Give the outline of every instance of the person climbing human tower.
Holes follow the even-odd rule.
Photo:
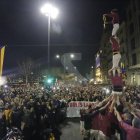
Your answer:
[[[108,72],[110,76],[110,74],[112,70],[114,77],[116,72],[116,70],[119,76],[121,71],[120,70],[119,63],[121,59],[120,48],[119,40],[118,37],[115,37],[111,36],[110,39],[110,41],[112,49],[112,56],[113,54],[112,59],[112,67]]]
[[[107,18],[105,17],[111,17],[112,19],[112,26],[113,24],[112,35],[114,37],[116,37],[116,34],[119,28],[119,22],[120,18],[119,17],[118,10],[116,9],[112,9],[110,13],[106,14],[103,14],[103,20]],[[110,22],[106,22],[107,24]]]
[[[109,40],[111,44],[112,52],[112,67],[108,72],[112,85],[113,91],[112,89],[112,94],[116,94],[121,95],[123,90],[123,85],[121,71],[119,65],[120,59],[121,61],[120,46],[120,42],[118,36],[117,38],[117,34],[119,27],[119,17],[118,10],[116,9],[112,9],[110,13],[106,14],[103,14],[103,18],[104,24],[108,24],[111,22],[107,21],[107,17],[112,19],[111,23],[113,26],[111,37],[110,36]]]
[[[120,49],[120,45],[119,41],[120,43],[119,39],[116,34],[117,34],[117,32],[119,28],[119,17],[118,10],[116,9],[112,9],[110,13],[106,14],[103,14],[103,20],[105,24],[110,24],[108,23],[110,22],[106,21],[106,17],[110,17],[112,18],[112,22],[111,22],[113,25],[112,34],[110,38],[110,41],[112,49],[112,56],[113,54],[112,59],[112,68],[108,71],[109,73],[109,75],[112,70],[113,72],[114,77],[115,75],[116,69],[119,76],[120,74],[120,70],[119,63],[121,58]]]

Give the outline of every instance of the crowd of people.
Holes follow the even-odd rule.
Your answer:
[[[126,89],[125,87],[123,94],[121,95],[109,95],[101,102],[93,106],[89,106],[88,109],[81,109],[81,132],[84,137],[84,140],[88,140],[92,139],[97,140],[139,140],[140,138],[140,88],[138,87],[127,87]]]
[[[107,94],[107,92],[102,92],[104,91],[100,89],[99,91],[94,92],[90,91],[88,94],[88,99],[96,102],[96,103],[92,105],[92,104],[87,107],[89,108],[82,108],[80,111],[81,116],[80,127],[81,134],[83,135],[84,140],[140,140],[140,87],[124,87],[123,74],[120,69],[119,65],[121,58],[120,45],[120,41],[117,35],[117,31],[119,30],[119,17],[118,10],[116,9],[112,9],[110,13],[103,14],[103,17],[104,25],[110,24],[110,21],[106,21],[109,19],[107,18],[111,18],[113,27],[112,29],[112,33],[110,37],[110,41],[112,50],[112,68],[108,71],[109,77],[111,81],[112,89],[111,94]],[[84,97],[80,93],[80,98],[81,100],[81,96]],[[92,88],[96,89],[95,87]],[[105,25],[104,28],[106,27]]]
[[[4,139],[6,140],[8,139],[6,133],[7,135],[7,129],[11,129],[16,128],[21,132],[24,140],[38,139],[41,140],[53,139],[54,138],[59,140],[60,138],[61,132],[59,129],[59,125],[63,120],[66,116],[64,111],[66,105],[61,100],[61,102],[55,98],[54,98],[48,94],[45,90],[42,90],[40,86],[24,87],[23,87],[19,85],[16,87],[9,87],[0,93],[0,112],[1,110],[0,126],[1,130],[0,131],[0,139]],[[9,138],[11,134],[8,134]]]
[[[121,140],[132,140],[132,138],[136,140],[140,140],[140,109],[140,87],[125,87],[124,92],[121,97],[116,95],[112,95],[104,90],[103,85],[97,85],[75,86],[70,86],[55,88],[49,92],[45,90],[40,86],[36,85],[25,87],[18,85],[19,86],[12,87],[12,86],[0,91],[0,139],[7,139],[6,137],[10,136],[10,130],[16,131],[18,130],[18,134],[25,140],[37,139],[44,140],[59,140],[61,135],[60,125],[66,117],[66,109],[69,102],[74,101],[85,101],[96,102],[96,105],[94,107],[90,106],[86,109],[81,109],[81,121],[82,123],[81,132],[85,140],[86,140],[92,137],[99,140],[103,137],[105,139],[115,139],[116,134],[120,134],[119,136]],[[17,128],[16,130],[13,128]]]

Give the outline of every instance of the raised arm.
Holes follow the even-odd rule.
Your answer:
[[[112,100],[110,99],[104,106],[99,109],[99,111],[101,111],[107,108]]]
[[[112,17],[114,16],[110,13],[111,14],[103,14],[103,16]]]
[[[116,102],[116,98],[117,98],[115,94],[113,97],[113,100],[110,106],[109,112],[113,112],[114,106]]]
[[[102,106],[109,101],[111,99],[112,95],[110,95],[110,96],[106,98],[96,106],[100,107]]]
[[[119,112],[117,110],[115,106],[114,108],[114,112],[119,122],[123,120],[122,119]]]

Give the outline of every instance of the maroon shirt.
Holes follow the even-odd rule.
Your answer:
[[[133,126],[129,125],[122,121],[121,120],[120,125],[126,132],[126,140],[140,140],[140,129],[134,128]]]
[[[112,118],[112,113],[108,112],[110,113],[106,113],[105,115],[102,115],[99,113],[95,116],[92,118],[92,129],[95,130],[99,130],[103,132],[106,136],[111,137],[112,133],[111,128],[111,122],[113,122],[109,120],[112,120],[113,116]]]
[[[119,23],[119,17],[118,13],[113,12],[109,14],[104,14],[107,16],[112,18],[112,24]]]
[[[110,37],[110,39],[112,46],[112,50],[113,52],[118,51],[120,51],[120,46],[118,42],[114,37]]]
[[[123,86],[123,83],[122,76],[116,75],[117,76],[113,76],[111,77],[112,85],[115,86]]]

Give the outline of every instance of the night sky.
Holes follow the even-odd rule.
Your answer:
[[[109,13],[111,9],[115,8],[119,9],[119,12],[121,16],[121,21],[125,20],[124,15],[124,10],[125,1],[121,0],[50,0],[54,2],[54,5],[58,7],[60,12],[58,17],[56,20],[52,20],[51,25],[51,65],[54,66],[58,65],[55,59],[55,54],[62,54],[66,52],[73,53],[75,52],[82,53],[82,60],[74,64],[84,73],[88,72],[90,66],[94,64],[94,57],[97,51],[100,46],[100,41],[103,29],[102,15],[105,13]],[[7,45],[6,49],[4,65],[4,72],[11,71],[18,67],[18,62],[20,62],[26,58],[32,58],[36,63],[40,63],[42,65],[47,65],[47,35],[48,27],[47,23],[48,19],[40,13],[40,7],[48,0],[0,0],[0,45]]]

